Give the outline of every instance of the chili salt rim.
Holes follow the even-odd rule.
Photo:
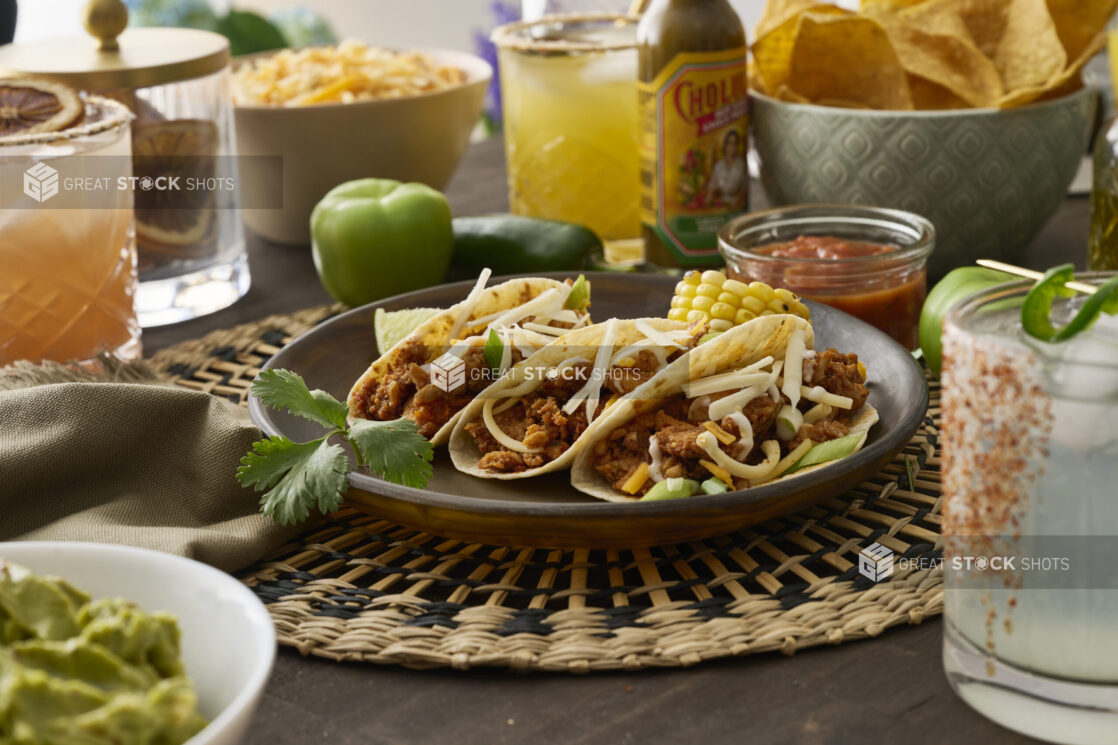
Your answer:
[[[0,137],[0,148],[14,146],[40,144],[59,144],[85,137],[103,133],[129,123],[135,117],[129,108],[118,101],[97,95],[86,95],[82,97],[86,108],[86,120],[92,114],[101,113],[105,115],[90,122],[83,120],[82,124],[59,131],[12,135],[7,137]]]
[[[623,44],[614,44],[583,42],[558,39],[524,38],[518,34],[535,27],[582,24],[611,21],[618,27],[639,23],[639,17],[616,13],[564,13],[547,15],[532,21],[521,20],[506,24],[495,29],[490,36],[490,40],[500,49],[530,52],[587,52],[620,51],[636,48],[636,40]]]

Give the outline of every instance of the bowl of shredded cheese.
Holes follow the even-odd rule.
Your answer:
[[[235,66],[232,82],[239,153],[243,156],[277,156],[283,160],[283,207],[244,210],[247,227],[270,241],[289,244],[309,244],[309,215],[321,196],[339,183],[358,178],[373,177],[422,182],[441,190],[453,175],[480,115],[492,69],[485,61],[471,54],[448,50],[391,50],[349,40],[335,45],[274,52],[248,57]],[[271,178],[272,168],[244,168],[241,176],[245,189],[265,191],[268,185],[253,180]]]

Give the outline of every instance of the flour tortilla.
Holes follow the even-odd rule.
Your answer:
[[[358,417],[356,401],[358,393],[367,386],[375,383],[395,366],[405,345],[420,340],[429,349],[429,358],[425,362],[431,362],[446,352],[450,341],[450,334],[465,305],[463,301],[433,316],[421,325],[374,361],[352,387],[347,399],[351,419]],[[520,278],[506,281],[488,288],[482,292],[467,321],[459,333],[463,335],[471,320],[514,308],[534,298],[549,289],[563,287],[565,283],[545,278]],[[447,443],[455,424],[463,413],[460,409],[429,441],[436,447]]]
[[[477,467],[482,455],[473,438],[465,429],[466,424],[481,418],[486,398],[503,399],[502,392],[528,380],[528,369],[549,368],[568,358],[573,349],[596,345],[603,335],[605,324],[598,324],[566,334],[511,370],[508,375],[481,393],[463,412],[451,435],[449,449],[455,467],[462,472],[479,477],[506,480],[527,478],[570,467],[590,442],[595,442],[599,432],[608,432],[666,396],[668,391],[679,382],[750,364],[767,356],[782,357],[793,329],[804,328],[808,345],[814,340],[810,324],[790,314],[761,317],[732,329],[682,355],[646,382],[605,410],[561,456],[540,467],[517,473],[493,473]],[[646,337],[636,328],[636,320],[620,320],[615,345],[618,350]],[[687,329],[687,324],[659,319],[643,319],[659,331]]]
[[[654,394],[628,400],[624,411],[613,412],[609,422],[587,432],[582,439],[580,450],[573,461],[571,474],[572,486],[582,492],[600,499],[613,502],[638,502],[640,497],[619,492],[592,466],[591,455],[593,446],[615,429],[642,414],[656,410],[664,399],[679,393],[684,383],[744,367],[770,355],[775,359],[784,359],[789,336],[797,328],[804,328],[806,346],[811,349],[814,340],[810,324],[795,316],[768,316],[749,323],[774,319],[784,319],[779,328],[770,329],[758,326],[755,334],[744,331],[750,324],[736,328],[696,348],[690,355],[674,362],[654,379],[657,384]],[[865,404],[849,424],[850,434],[863,433],[855,452],[864,445],[870,429],[879,417],[873,406]],[[830,461],[805,468],[792,474],[779,477],[770,483],[799,476],[838,461]],[[759,337],[763,330],[772,334],[766,345]]]

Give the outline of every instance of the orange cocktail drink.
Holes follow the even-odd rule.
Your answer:
[[[20,360],[88,360],[104,349],[126,359],[140,355],[140,331],[133,305],[136,281],[132,194],[121,179],[131,177],[130,113],[116,102],[90,97],[82,124],[63,131],[10,137],[0,141],[0,260],[0,366]]]

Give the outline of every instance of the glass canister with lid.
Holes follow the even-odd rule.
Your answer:
[[[142,326],[156,326],[201,316],[232,304],[248,290],[250,281],[242,226],[230,89],[230,49],[226,38],[213,32],[173,28],[127,28],[127,11],[121,0],[92,0],[86,7],[85,26],[92,36],[52,39],[0,48],[0,69],[8,74],[47,77],[83,91],[118,100],[132,110],[133,177],[129,185],[134,195],[137,256],[140,283],[135,305]]]

